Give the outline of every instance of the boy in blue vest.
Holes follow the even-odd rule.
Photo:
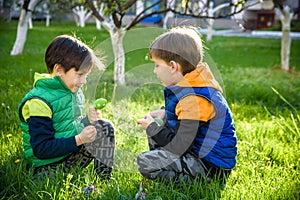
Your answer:
[[[173,28],[168,32],[164,33],[154,40],[149,49],[149,56],[155,65],[154,72],[165,87],[164,90],[165,106],[160,110],[152,111],[137,122],[147,132],[150,151],[141,153],[137,158],[137,165],[140,172],[144,177],[154,180],[159,178],[165,180],[179,182],[183,181],[185,182],[199,177],[205,180],[210,180],[216,178],[224,183],[236,163],[237,147],[237,139],[232,115],[226,101],[222,95],[222,90],[210,70],[208,65],[202,61],[203,57],[203,48],[201,39],[196,31],[191,28]],[[164,123],[156,123],[163,120]]]
[[[85,167],[94,160],[94,169],[101,179],[109,179],[111,175],[114,155],[114,126],[107,120],[99,118],[99,111],[92,107],[89,108],[89,112],[87,117],[83,118],[84,97],[81,88],[86,82],[87,76],[93,66],[100,62],[89,47],[74,37],[62,35],[54,39],[48,47],[45,56],[45,60],[49,74],[41,74],[35,73],[35,80],[33,89],[28,92],[22,100],[18,109],[23,134],[24,156],[28,162],[34,169],[34,174],[40,174],[61,168],[65,171],[78,164],[81,167]]]

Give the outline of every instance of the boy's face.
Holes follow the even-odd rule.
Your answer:
[[[152,61],[153,61],[155,65],[154,72],[157,76],[158,78],[163,84],[166,87],[173,85],[174,85],[179,82],[182,78],[183,77],[181,73],[180,72],[180,67],[177,62],[176,64],[174,61],[170,61],[170,63],[168,63],[165,61],[161,59],[154,56],[152,56]]]
[[[75,68],[71,68],[69,71],[65,72],[62,69],[62,71],[59,75],[61,79],[64,83],[70,90],[73,93],[77,92],[87,81],[86,82],[87,75],[89,71],[87,70],[82,70],[76,71]]]

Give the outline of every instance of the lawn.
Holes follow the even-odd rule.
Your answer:
[[[34,29],[28,31],[27,41],[22,55],[9,56],[15,39],[17,26],[16,22],[0,22],[0,71],[0,101],[1,105],[0,126],[0,189],[0,199],[133,199],[138,190],[141,180],[148,200],[197,199],[299,199],[300,193],[300,77],[300,40],[292,41],[290,64],[293,73],[287,73],[280,70],[280,39],[260,39],[232,37],[213,37],[212,41],[206,44],[206,51],[205,58],[223,88],[227,100],[233,113],[236,125],[238,138],[238,151],[237,164],[228,180],[225,189],[220,188],[217,183],[193,183],[179,188],[172,184],[166,185],[162,183],[145,180],[137,171],[135,164],[135,157],[143,151],[147,150],[147,143],[145,133],[137,126],[136,121],[149,111],[160,107],[163,103],[162,92],[163,88],[153,75],[153,64],[146,58],[148,45],[163,30],[140,27],[130,31],[126,37],[124,43],[126,56],[126,87],[115,86],[113,82],[113,57],[111,51],[109,35],[105,30],[96,30],[95,25],[89,24],[84,28],[79,28],[71,23],[57,22],[46,28],[42,22],[34,22]],[[52,39],[61,34],[68,34],[75,35],[92,47],[103,59],[103,63],[108,67],[103,74],[99,73],[100,78],[96,89],[90,93],[86,92],[88,102],[98,97],[106,97],[110,102],[102,111],[102,116],[114,122],[116,130],[116,157],[112,180],[108,183],[98,181],[92,169],[92,165],[82,170],[75,169],[65,176],[59,171],[46,179],[38,181],[32,177],[32,169],[27,169],[22,156],[22,136],[16,111],[19,103],[24,95],[32,86],[34,72],[46,72],[44,61],[45,50]],[[97,190],[87,194],[81,192],[82,188],[90,186],[91,181]]]

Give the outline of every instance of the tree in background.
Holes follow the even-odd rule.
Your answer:
[[[279,18],[281,22],[282,35],[281,44],[281,69],[285,71],[289,71],[289,60],[290,56],[291,38],[290,36],[291,22],[294,15],[294,11],[289,3],[289,1],[285,0],[273,0],[275,7],[275,12],[276,14]],[[298,4],[298,8],[299,10],[299,6]]]
[[[93,14],[101,23],[104,28],[109,32],[112,44],[113,51],[114,55],[114,82],[122,85],[125,84],[125,56],[123,44],[123,40],[126,33],[129,30],[137,24],[142,20],[146,18],[155,14],[161,14],[167,12],[167,9],[153,10],[152,8],[165,2],[158,0],[153,3],[147,7],[140,10],[140,13],[135,16],[130,22],[125,24],[124,19],[127,10],[131,8],[132,6],[136,6],[137,0],[133,0],[125,1],[117,0],[97,1],[87,0],[86,2],[89,6],[93,12]],[[95,5],[102,3],[104,4],[104,8],[103,12],[99,12]]]
[[[173,14],[198,18],[212,18],[214,19],[232,16],[240,12],[246,8],[245,4],[248,0],[236,0],[228,5],[230,12],[225,14],[220,14],[212,16],[208,16],[207,10],[207,6],[195,6],[198,1],[192,0],[168,0],[166,5],[166,0],[154,0],[150,1],[148,0],[146,5],[140,0],[130,0],[126,1],[118,0],[111,0],[101,1],[85,0],[93,12],[93,14],[101,23],[104,28],[109,32],[112,44],[114,55],[114,82],[122,85],[125,84],[125,57],[123,43],[123,39],[127,31],[128,31],[140,22],[148,17],[167,13],[167,17]],[[124,23],[124,16],[131,7],[139,5],[137,15],[132,18],[130,22]],[[103,12],[99,13],[95,5],[100,3],[104,3],[104,8]],[[258,0],[253,3],[261,2]],[[248,7],[253,5],[251,3]],[[159,9],[154,9],[158,7],[159,5]],[[205,2],[209,3],[209,0]],[[143,4],[144,7],[140,6]]]
[[[16,40],[14,44],[13,48],[10,54],[13,55],[18,55],[22,53],[23,51],[27,36],[29,21],[30,19],[31,21],[32,13],[35,7],[40,0],[25,0],[22,7],[21,13],[19,19],[17,33]]]
[[[123,44],[123,40],[125,35],[130,29],[149,17],[153,16],[162,15],[166,13],[172,13],[177,15],[208,19],[213,19],[222,18],[235,15],[248,7],[244,5],[248,0],[234,0],[234,2],[229,4],[227,9],[231,11],[224,14],[214,14],[214,16],[209,16],[207,10],[207,5],[202,3],[202,7],[196,0],[170,0],[166,6],[166,0],[130,0],[126,1],[120,0],[85,0],[85,4],[90,8],[94,15],[101,23],[104,28],[109,32],[112,44],[114,59],[114,82],[123,85],[125,84],[125,56]],[[31,16],[31,14],[37,4],[40,0],[25,0],[23,6],[19,21],[17,37],[12,52],[11,50],[11,55],[17,55],[22,53],[26,41],[28,26],[28,21]],[[56,7],[56,11],[65,10],[69,10],[70,12],[72,6],[77,3],[83,3],[84,0],[66,1],[68,0],[53,0],[53,5],[50,7]],[[139,4],[138,13],[125,23],[124,17],[130,9],[138,6]],[[210,0],[206,0],[206,4],[210,2]],[[258,0],[253,2],[256,3],[262,0]],[[98,9],[101,4],[102,9]]]
[[[28,26],[30,21],[32,17],[32,13],[34,10],[37,4],[38,4],[42,1],[40,0],[24,0],[22,7],[21,13],[19,18],[17,32],[16,39],[11,52],[10,55],[14,56],[17,55],[22,54],[27,37]],[[47,1],[46,4],[51,5],[50,10],[54,11],[53,12],[57,11],[58,15],[60,11],[64,12],[66,9],[70,10],[71,6],[71,2],[67,0],[61,0],[58,2],[54,0],[52,4]]]
[[[85,3],[84,0],[82,1],[75,2],[74,6],[72,7],[72,11],[74,15],[75,21],[77,26],[81,27],[85,27],[85,23],[88,18],[92,15],[92,12],[87,8]]]

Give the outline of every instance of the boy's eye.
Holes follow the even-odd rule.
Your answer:
[[[86,73],[77,73],[78,76],[82,76],[86,75]]]
[[[78,73],[77,75],[79,78],[84,77],[87,79],[87,76],[89,76],[85,73]]]

